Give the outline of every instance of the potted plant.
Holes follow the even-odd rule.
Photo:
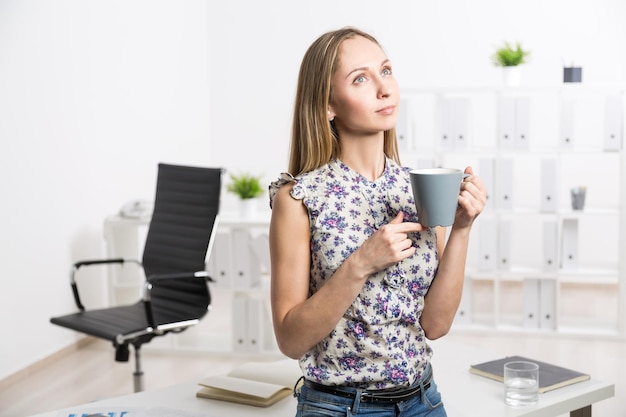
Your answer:
[[[526,63],[527,59],[530,54],[528,50],[523,49],[519,42],[512,46],[509,42],[505,42],[502,46],[498,47],[492,57],[493,64],[503,68],[503,72],[505,85],[512,86],[516,86],[520,84],[521,70],[520,65]]]
[[[265,192],[260,182],[261,176],[256,176],[246,173],[236,175],[230,174],[230,182],[227,186],[227,191],[228,191],[238,196],[240,200],[241,215],[244,217],[254,217],[256,198],[260,196]]]

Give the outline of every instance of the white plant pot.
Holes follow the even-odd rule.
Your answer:
[[[519,66],[512,66],[502,67],[503,73],[503,81],[505,86],[512,87],[516,87],[520,85],[521,81],[521,73],[522,68],[518,65]]]
[[[253,218],[256,216],[257,204],[257,198],[252,198],[250,199],[241,199],[239,202],[240,216],[243,218]]]

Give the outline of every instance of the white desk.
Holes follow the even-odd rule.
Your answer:
[[[614,396],[614,384],[593,379],[539,395],[538,405],[527,408],[515,409],[504,405],[502,383],[469,373],[470,364],[493,359],[493,355],[470,347],[449,343],[444,340],[431,343],[436,353],[433,362],[435,378],[444,400],[449,417],[553,417],[568,413],[573,417],[591,417],[591,404]],[[200,415],[208,417],[240,417],[257,416],[290,417],[295,415],[296,400],[291,396],[268,408],[260,408],[204,399],[194,397],[198,387],[195,380],[178,385],[100,401],[64,410],[40,414],[35,417],[69,417],[73,412],[78,417],[85,413],[99,412],[109,416],[109,412],[127,409],[154,409],[150,416],[155,417],[177,417],[174,412],[158,413],[158,408],[173,410],[181,410],[180,416],[188,417]],[[119,413],[110,417],[122,417]]]
[[[592,379],[540,394],[537,406],[515,409],[504,404],[504,388],[502,383],[469,373],[469,365],[499,358],[493,353],[466,346],[447,342],[445,338],[430,343],[434,351],[433,364],[435,380],[442,395],[449,417],[554,417],[569,413],[571,417],[591,417],[591,404],[613,397],[615,393],[615,384]],[[511,352],[510,355],[523,354],[523,352]]]

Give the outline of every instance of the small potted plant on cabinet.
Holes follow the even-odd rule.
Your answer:
[[[505,42],[502,46],[498,47],[492,57],[492,61],[494,65],[499,66],[503,68],[504,83],[508,86],[518,86],[520,83],[521,73],[521,69],[520,65],[526,63],[527,59],[531,52],[522,48],[519,42],[514,46],[507,42]]]
[[[244,173],[237,175],[230,174],[231,181],[227,186],[227,191],[228,191],[238,196],[240,200],[240,209],[242,217],[254,217],[256,210],[256,199],[264,193],[260,180],[262,176],[256,176]]]

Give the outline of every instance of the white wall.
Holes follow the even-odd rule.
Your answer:
[[[49,323],[49,317],[73,311],[68,273],[71,262],[80,259],[99,257],[103,254],[102,224],[105,217],[116,212],[123,203],[133,198],[153,199],[157,162],[207,165],[211,164],[209,112],[207,3],[203,1],[80,1],[15,0],[0,2],[0,191],[1,280],[0,301],[0,379],[60,349],[75,340],[73,333]],[[92,299],[99,302],[104,296],[103,285],[91,287]],[[104,282],[102,273],[94,273],[94,281]]]
[[[312,40],[324,31],[351,24],[374,33],[387,49],[403,87],[461,86],[495,86],[501,84],[500,72],[489,63],[494,46],[505,40],[521,41],[533,54],[525,70],[524,85],[559,85],[563,58],[583,66],[585,84],[626,84],[626,24],[626,2],[619,0],[577,1],[443,0],[436,2],[400,0],[386,3],[374,0],[297,2],[275,0],[214,2],[197,0],[175,1],[135,0],[95,1],[0,0],[0,158],[2,290],[0,294],[0,350],[0,379],[75,341],[72,333],[47,323],[50,316],[72,310],[67,274],[71,261],[102,254],[102,220],[130,198],[152,198],[157,161],[222,166],[232,172],[245,171],[263,174],[268,182],[285,169],[294,90],[300,59]],[[233,210],[235,199],[226,194],[223,208]],[[101,298],[102,287],[93,287],[93,299]]]

